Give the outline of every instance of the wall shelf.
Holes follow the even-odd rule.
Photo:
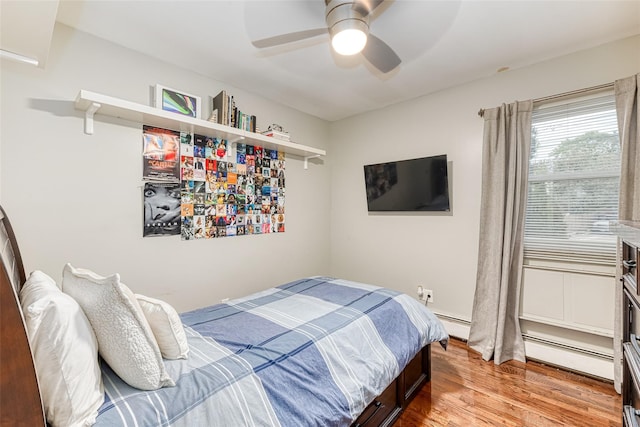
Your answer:
[[[94,134],[94,114],[101,114],[140,123],[146,125],[206,135],[228,140],[231,143],[241,142],[247,144],[261,146],[269,149],[273,149],[305,158],[305,169],[309,159],[327,155],[325,150],[307,146],[288,141],[283,141],[270,137],[204,120],[184,116],[149,106],[81,89],[75,100],[75,108],[85,112],[85,133]]]

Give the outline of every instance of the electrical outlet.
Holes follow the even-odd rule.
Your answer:
[[[423,294],[424,296],[424,300],[427,302],[434,303],[433,290],[425,290]]]
[[[425,301],[425,295],[424,290],[422,285],[418,285],[417,290],[417,295],[419,300],[421,301]]]

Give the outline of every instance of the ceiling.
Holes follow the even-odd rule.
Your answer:
[[[282,46],[259,50],[250,41],[290,32],[325,26],[323,0],[193,1],[132,1],[60,0],[58,8],[57,21],[118,44],[170,62],[217,80],[329,121],[341,119],[495,74],[502,66],[514,69],[640,33],[640,1],[459,1],[402,0],[386,1],[375,10],[371,20],[370,31],[393,48],[403,63],[389,74],[381,74],[360,55],[341,57],[331,51],[328,34]]]

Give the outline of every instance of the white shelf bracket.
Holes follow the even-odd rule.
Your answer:
[[[305,156],[304,159],[304,169],[307,170],[308,168],[308,160],[321,157],[319,154],[317,155]]]
[[[93,135],[94,131],[94,115],[97,110],[101,107],[101,104],[94,102],[92,102],[87,108],[85,112],[85,117],[84,130],[85,134]]]
[[[227,157],[229,158],[233,157],[232,156],[231,150],[232,144],[236,144],[239,142],[244,140],[245,138],[244,136],[240,136],[232,140],[228,141],[227,153]]]

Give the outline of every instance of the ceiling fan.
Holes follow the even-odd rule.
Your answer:
[[[325,11],[326,27],[312,29],[289,33],[253,41],[253,45],[258,48],[268,48],[321,35],[329,32],[334,50],[341,55],[352,55],[362,52],[363,56],[376,68],[383,73],[387,73],[393,70],[400,64],[401,60],[394,50],[383,41],[369,32],[369,15],[385,0],[325,0],[326,7]]]

